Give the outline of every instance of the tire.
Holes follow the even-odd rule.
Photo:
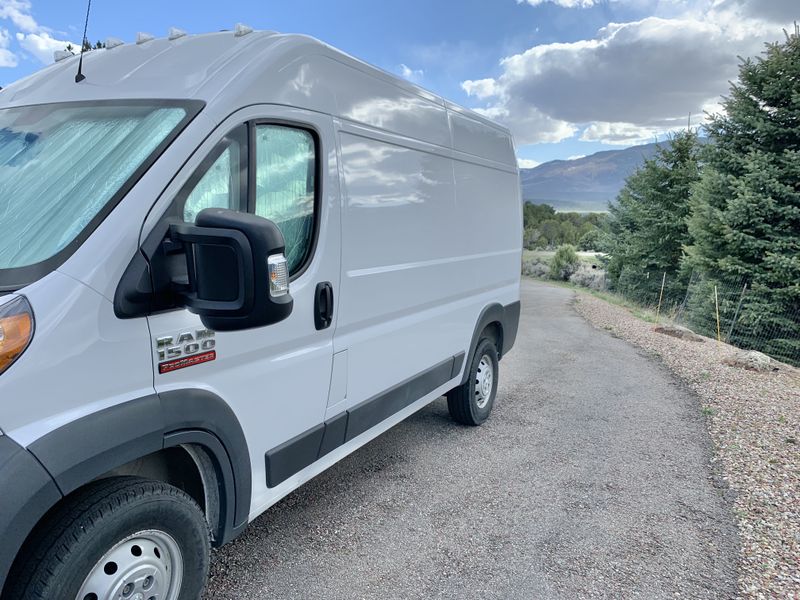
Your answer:
[[[134,477],[117,477],[98,481],[75,493],[49,514],[23,548],[21,556],[14,565],[9,598],[17,600],[104,600],[109,597],[140,598],[145,600],[155,596],[159,600],[199,600],[205,585],[210,555],[210,533],[203,514],[196,502],[181,490],[165,483]],[[121,592],[129,585],[127,595]]]
[[[493,341],[487,338],[482,338],[478,344],[469,369],[469,375],[465,383],[447,393],[447,398],[449,413],[454,420],[464,425],[475,426],[482,424],[488,417],[491,412],[496,395],[498,382],[498,355],[496,347]],[[485,378],[491,376],[490,381]]]

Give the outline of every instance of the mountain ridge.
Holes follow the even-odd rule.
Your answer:
[[[634,146],[618,150],[604,150],[578,159],[550,161],[529,169],[520,169],[520,175],[523,200],[531,203],[552,205],[557,211],[595,212],[607,210],[609,202],[614,200],[624,185],[625,179],[648,159],[654,156],[661,142]]]

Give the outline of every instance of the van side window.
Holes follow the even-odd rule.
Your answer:
[[[245,150],[246,130],[244,128],[225,137],[214,149],[190,180],[185,189],[185,198],[183,206],[183,218],[185,222],[194,223],[199,212],[207,208],[227,208],[235,210],[243,210],[246,205],[246,164]]]
[[[310,250],[314,234],[316,153],[314,136],[306,130],[278,125],[257,125],[256,137],[255,214],[271,219],[280,229],[286,241],[286,255],[290,273],[295,273],[303,265]]]

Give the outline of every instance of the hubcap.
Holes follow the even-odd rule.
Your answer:
[[[183,571],[183,560],[179,546],[172,536],[162,531],[154,530],[146,530],[134,534],[118,543],[101,558],[88,574],[75,600],[177,600],[181,586]]]
[[[493,386],[494,371],[493,370],[493,364],[489,356],[484,354],[480,360],[477,371],[475,385],[475,399],[477,407],[481,409],[487,405],[491,397]]]

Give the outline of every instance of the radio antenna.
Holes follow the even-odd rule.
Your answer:
[[[86,78],[82,71],[82,63],[83,57],[86,47],[88,43],[87,38],[88,24],[91,6],[91,0],[88,0],[83,37],[80,56],[78,68],[78,71],[75,77],[75,82],[79,83]]]

